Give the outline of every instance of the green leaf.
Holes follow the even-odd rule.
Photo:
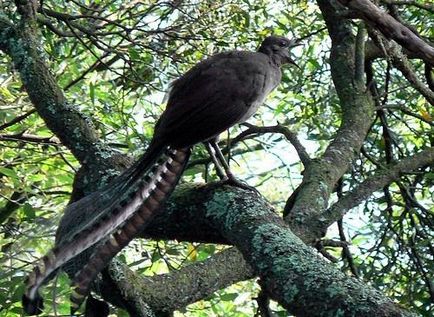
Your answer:
[[[3,167],[0,167],[0,174],[2,174],[12,178],[18,180],[19,178],[15,171],[12,169],[7,168]]]
[[[225,293],[220,296],[220,298],[221,300],[226,301],[232,301],[236,299],[239,295],[238,293]]]
[[[93,83],[91,81],[89,84],[89,93],[92,104],[95,104],[95,87]]]
[[[29,220],[31,220],[35,218],[35,210],[32,205],[28,204],[30,203],[26,203],[23,205],[23,209],[24,213],[28,219]]]

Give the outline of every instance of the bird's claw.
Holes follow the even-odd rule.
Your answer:
[[[255,192],[259,195],[260,195],[260,192],[254,187],[249,185],[233,176],[229,177],[228,177],[220,182],[225,185],[227,185],[234,186],[243,189]]]

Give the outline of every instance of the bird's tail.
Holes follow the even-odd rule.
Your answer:
[[[165,199],[168,198],[175,187],[184,169],[190,154],[190,148],[176,150],[169,150],[168,155],[164,163],[160,165],[153,175],[149,184],[149,189],[142,204],[132,216],[115,232],[108,237],[105,242],[96,248],[89,260],[82,270],[77,273],[72,282],[71,307],[71,314],[74,314],[86,297],[89,291],[92,282],[96,276],[109,262],[113,257],[144,229],[161,208],[160,208]]]
[[[72,258],[103,239],[114,231],[120,226],[143,204],[143,200],[149,196],[156,176],[161,168],[155,164],[162,154],[166,147],[152,143],[143,156],[131,167],[101,191],[95,192],[68,206],[64,213],[73,213],[78,210],[85,209],[91,210],[95,208],[95,216],[58,244],[43,257],[39,261],[27,278],[25,292],[22,299],[23,308],[26,314],[31,315],[39,314],[43,307],[43,301],[38,292],[39,287],[52,277],[55,271]]]

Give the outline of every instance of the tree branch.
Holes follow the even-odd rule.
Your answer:
[[[223,235],[236,245],[253,269],[261,278],[270,297],[276,300],[293,314],[299,316],[335,316],[339,314],[359,316],[412,316],[412,314],[401,309],[375,290],[358,280],[347,276],[319,257],[312,249],[308,247],[296,236],[289,229],[280,217],[270,208],[265,209],[255,207],[256,194],[236,188],[231,196],[221,190],[216,190],[214,194],[203,206],[205,215],[213,220],[219,227]]]
[[[414,6],[420,9],[422,9],[432,13],[434,13],[434,6],[433,4],[423,3],[413,0],[382,0],[383,3],[391,5],[404,6]]]
[[[86,160],[90,155],[89,151],[94,150],[93,144],[100,144],[96,132],[93,127],[89,118],[85,118],[76,108],[68,103],[63,93],[41,55],[39,48],[36,26],[28,22],[23,18],[19,26],[15,27],[10,26],[2,31],[0,38],[1,47],[11,58],[20,74],[22,81],[31,101],[51,131],[56,134],[63,144],[69,148],[78,160],[82,162]]]
[[[130,160],[122,154],[114,151],[100,140],[91,120],[83,115],[78,109],[67,101],[62,90],[58,85],[47,65],[41,52],[36,22],[31,19],[31,15],[24,15],[28,18],[23,17],[19,25],[15,26],[4,17],[0,17],[0,49],[9,55],[20,75],[23,84],[33,105],[48,127],[82,164],[84,168],[78,176],[85,174],[88,182],[86,186],[74,186],[73,199],[96,190],[102,184],[106,184],[110,176],[116,175],[118,171],[123,169],[130,164]]]
[[[401,47],[393,41],[389,41],[380,34],[374,30],[370,32],[371,37],[377,45],[377,46],[382,47],[386,50],[387,57],[389,57],[394,67],[400,70],[403,75],[414,88],[422,94],[431,105],[434,105],[434,92],[430,88],[425,86],[423,82],[419,80],[418,76],[415,73],[414,69],[412,65],[409,61],[407,56],[403,53]]]
[[[210,296],[216,291],[229,286],[236,282],[254,277],[253,272],[246,263],[241,253],[234,248],[230,248],[219,253],[202,262],[197,262],[167,274],[156,275],[151,277],[146,277],[138,274],[119,261],[112,261],[108,270],[111,278],[115,283],[117,288],[114,292],[112,287],[107,287],[107,279],[101,284],[102,294],[104,298],[112,303],[117,303],[119,299],[118,294],[122,294],[123,298],[133,306],[138,306],[134,303],[139,299],[146,302],[155,313],[169,313]]]
[[[9,127],[22,121],[32,114],[36,112],[36,109],[33,109],[25,113],[24,114],[17,117],[12,120],[1,125],[0,126],[0,130],[3,130]]]
[[[367,199],[375,192],[380,190],[394,181],[397,181],[403,174],[413,172],[426,166],[434,164],[434,147],[431,147],[411,156],[405,158],[396,163],[385,166],[384,169],[378,170],[370,177],[364,181],[352,191],[343,196],[343,197],[330,208],[327,214],[327,221],[329,225],[342,218],[343,215],[349,210]]]
[[[342,4],[353,10],[365,21],[382,32],[386,37],[394,40],[407,49],[420,57],[428,63],[434,66],[434,48],[425,42],[408,28],[396,20],[391,16],[382,10],[369,0],[337,0]]]
[[[338,269],[320,259],[316,254],[293,235],[268,203],[262,198],[248,192],[230,186],[182,184],[167,203],[164,213],[152,222],[142,235],[148,238],[174,238],[181,240],[186,237],[192,242],[195,234],[198,240],[213,242],[212,238],[204,239],[206,231],[219,242],[233,243],[242,250],[248,264],[241,260],[241,255],[235,250],[226,250],[204,263],[196,263],[166,275],[143,278],[118,264],[110,268],[110,276],[127,300],[132,301],[138,298],[147,302],[154,311],[178,309],[200,299],[204,299],[214,291],[241,280],[253,277],[258,274],[271,284],[271,280],[280,285],[278,289],[268,289],[274,298],[293,308],[294,302],[288,301],[300,301],[297,307],[289,310],[302,316],[316,316],[325,309],[330,312],[349,299],[368,294],[367,305],[373,305],[370,312],[363,316],[382,316],[382,309],[398,309],[376,291],[368,288],[360,281],[352,280],[338,272]],[[342,300],[341,304],[324,299],[325,293],[334,291],[323,285],[332,285],[340,290],[338,302]],[[200,285],[211,285],[199,293],[185,286],[183,281],[188,284],[196,282]],[[104,298],[116,304],[116,293],[102,292]],[[385,308],[369,301],[370,295],[384,303],[388,303]],[[291,294],[291,287],[298,292],[294,299],[284,299],[284,294]],[[275,239],[262,237],[269,228],[271,235],[275,234]],[[363,309],[355,304],[359,300],[355,300],[349,311]],[[352,288],[360,290],[360,295],[353,294]],[[252,274],[249,264],[255,268],[256,274]],[[261,261],[259,253],[267,253]],[[305,315],[298,313],[303,309],[307,311]],[[317,293],[316,287],[321,288],[325,289]],[[277,271],[281,272],[279,276],[274,275]],[[318,270],[327,274],[317,274]],[[96,288],[106,290],[105,286]],[[209,273],[201,275],[199,271]],[[82,217],[78,213],[75,218]],[[306,305],[312,308],[301,307]]]
[[[206,298],[215,290],[229,285],[234,282],[253,277],[250,265],[263,280],[268,294],[297,316],[311,316],[336,315],[338,311],[351,315],[364,316],[411,316],[411,314],[401,309],[377,291],[355,279],[350,278],[322,259],[291,232],[287,226],[267,202],[253,193],[236,188],[211,185],[198,187],[186,184],[180,189],[183,197],[168,203],[165,213],[169,215],[175,213],[182,215],[186,210],[198,218],[204,217],[213,225],[208,231],[219,230],[225,239],[235,244],[242,252],[247,263],[243,261],[241,255],[234,249],[226,250],[201,263],[196,263],[169,274],[143,278],[116,263],[110,267],[111,276],[128,300],[133,301],[137,298],[145,301],[157,312],[178,309],[200,299]],[[103,292],[105,299],[112,301],[116,294]],[[198,285],[208,285],[203,292],[196,293]],[[193,291],[187,285],[193,284]]]
[[[356,44],[356,38],[352,33],[352,27],[348,20],[343,20],[327,0],[318,0],[319,4],[326,22],[332,41],[330,61],[333,80],[340,102],[342,113],[342,122],[336,136],[327,148],[321,158],[312,161],[305,170],[302,184],[297,192],[296,198],[292,196],[288,199],[284,212],[287,221],[296,234],[310,242],[323,236],[325,227],[322,223],[325,219],[323,215],[327,207],[329,198],[336,184],[349,167],[352,161],[360,150],[374,117],[374,103],[366,87],[363,77],[355,69],[360,69],[361,65],[357,64],[363,62],[364,44]],[[365,41],[360,36],[357,41]],[[356,46],[359,50],[356,54]]]
[[[309,155],[304,147],[300,142],[297,137],[296,133],[292,132],[286,127],[279,124],[274,126],[265,126],[261,127],[255,126],[247,123],[243,123],[249,128],[242,132],[233,139],[232,139],[230,143],[233,144],[237,143],[245,139],[248,135],[271,133],[277,133],[281,134],[293,145],[297,152],[304,166],[306,166],[310,163],[311,159],[310,159]]]

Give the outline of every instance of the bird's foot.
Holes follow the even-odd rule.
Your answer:
[[[235,177],[235,176],[232,175],[221,181],[222,184],[227,185],[234,186],[243,189],[255,192],[259,195],[260,195],[260,192],[254,187],[249,185]]]

